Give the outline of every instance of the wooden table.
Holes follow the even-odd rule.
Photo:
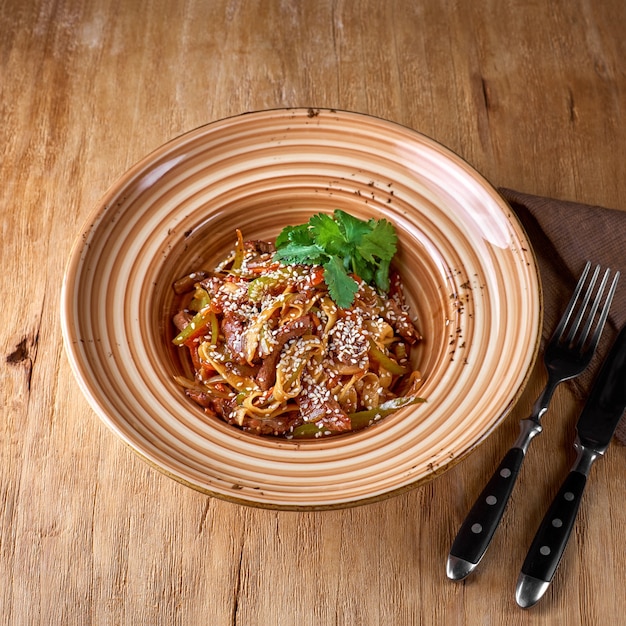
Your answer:
[[[2,280],[0,464],[0,614],[5,624],[407,625],[412,624],[615,624],[625,616],[626,447],[614,444],[594,469],[571,543],[547,596],[533,610],[521,611],[514,602],[514,588],[521,562],[543,512],[571,460],[572,421],[580,408],[565,387],[558,389],[549,427],[533,446],[503,524],[476,575],[459,585],[446,580],[444,564],[449,545],[468,507],[511,442],[545,379],[539,364],[514,413],[475,453],[433,482],[381,503],[331,512],[278,512],[248,508],[207,497],[175,482],[145,464],[100,423],[79,390],[64,353],[59,322],[60,286],[70,246],[95,202],[118,176],[152,149],[183,132],[224,116],[270,107],[317,106],[355,110],[388,118],[426,133],[458,152],[497,186],[619,208],[626,202],[626,6],[622,0],[552,2],[413,0],[318,1],[4,0],[0,2],[0,208],[2,236]]]

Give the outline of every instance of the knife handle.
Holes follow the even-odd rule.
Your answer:
[[[486,551],[501,520],[512,491],[525,455],[524,449],[517,447],[513,447],[507,453],[471,509],[460,528],[450,550],[447,567],[447,576],[454,580],[460,580],[469,574],[476,566]]]
[[[544,594],[555,573],[565,549],[576,519],[587,479],[587,475],[575,470],[571,470],[554,499],[540,525],[534,538],[522,567],[516,590],[516,599],[519,605],[526,608],[536,603]]]

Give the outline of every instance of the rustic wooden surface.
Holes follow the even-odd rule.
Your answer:
[[[549,427],[534,445],[503,524],[477,573],[463,585],[447,581],[443,565],[451,540],[469,505],[512,440],[545,379],[539,365],[514,413],[475,453],[432,483],[384,502],[335,512],[292,513],[252,509],[206,497],[172,481],[141,461],[98,421],[74,381],[63,350],[59,321],[60,286],[71,243],[98,198],[130,165],[167,140],[211,120],[251,110],[288,106],[334,107],[374,114],[414,127],[457,151],[497,186],[619,208],[626,207],[626,38],[626,6],[622,0],[552,2],[423,0],[303,1],[0,0],[0,206],[2,241],[2,281],[0,461],[0,614],[5,624],[133,624],[289,625],[614,624],[625,616],[626,448],[615,444],[594,468],[572,541],[547,596],[532,611],[519,610],[513,596],[519,567],[546,505],[571,460],[571,426],[579,408],[565,387],[558,390]]]

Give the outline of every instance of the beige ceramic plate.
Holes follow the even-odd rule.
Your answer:
[[[346,506],[383,498],[433,477],[470,452],[505,416],[520,393],[536,355],[541,321],[541,296],[535,260],[524,232],[499,194],[464,161],[434,141],[410,129],[370,116],[329,110],[291,109],[252,113],[209,124],[165,144],[128,171],[103,197],[77,241],[68,265],[62,296],[62,322],[65,344],[73,370],[89,402],[104,422],[142,457],[178,481],[216,496],[258,506],[302,509]],[[417,323],[426,338],[416,357],[425,379],[422,393],[428,403],[406,408],[359,433],[313,442],[297,442],[252,436],[205,415],[185,397],[173,379],[182,366],[171,345],[172,281],[196,267],[211,266],[233,247],[236,227],[248,238],[272,239],[284,225],[305,222],[312,213],[337,208],[362,217],[385,217],[396,225],[401,243],[397,261]]]

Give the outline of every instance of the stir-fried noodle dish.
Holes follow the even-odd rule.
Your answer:
[[[239,231],[234,251],[211,271],[199,270],[180,279],[174,285],[181,307],[172,320],[178,332],[173,343],[188,351],[194,371],[194,380],[181,376],[177,378],[187,395],[208,413],[253,434],[302,438],[335,435],[363,428],[403,406],[421,401],[417,394],[421,381],[420,372],[411,368],[410,350],[421,338],[411,318],[403,296],[399,275],[390,269],[387,293],[351,272],[349,276],[355,284],[349,306],[339,306],[329,288],[328,259],[325,264],[287,263],[281,260],[274,243],[262,241],[245,241]]]

